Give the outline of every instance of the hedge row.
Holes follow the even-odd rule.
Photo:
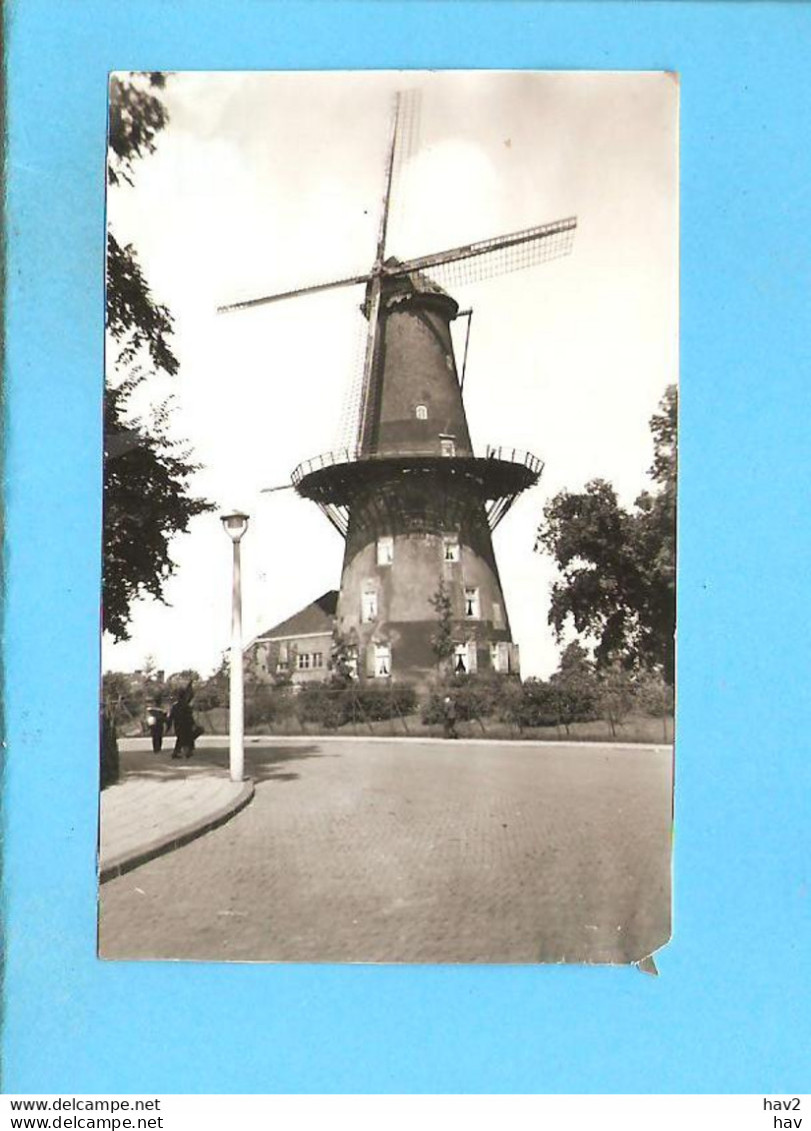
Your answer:
[[[559,685],[551,681],[529,679],[522,683],[515,679],[481,676],[468,676],[455,679],[434,691],[424,708],[422,718],[425,723],[440,723],[445,715],[445,699],[449,694],[453,701],[456,718],[461,721],[474,721],[492,717],[522,728],[543,726],[568,725],[574,722],[589,721],[599,717],[599,696],[596,687],[580,687]]]
[[[572,723],[606,719],[613,731],[629,713],[660,717],[673,713],[672,691],[653,675],[632,675],[616,670],[604,674],[583,670],[554,675],[550,680],[528,679],[523,683],[515,677],[488,673],[447,677],[426,694],[405,683],[354,683],[343,687],[331,681],[293,686],[247,686],[245,700],[245,726],[254,731],[280,723],[299,728],[311,724],[327,730],[416,716],[426,725],[441,725],[446,716],[444,700],[450,694],[458,722],[476,722],[491,718],[519,729],[550,726],[567,727]],[[143,723],[143,704],[121,704],[114,724]],[[194,703],[199,713],[212,706],[203,694]]]
[[[348,687],[336,687],[332,683],[306,683],[299,688],[255,689],[246,696],[245,717],[246,726],[255,727],[264,723],[270,724],[283,718],[295,718],[304,723],[314,723],[328,729],[338,728],[349,723],[362,723],[393,719],[413,714],[418,710],[417,692],[408,684],[393,684],[383,687],[364,684],[354,684]]]

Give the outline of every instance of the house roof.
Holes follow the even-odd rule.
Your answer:
[[[254,640],[265,640],[302,635],[309,635],[321,632],[331,635],[337,605],[338,591],[330,590],[282,622],[258,634]]]

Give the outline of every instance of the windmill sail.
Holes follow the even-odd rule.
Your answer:
[[[220,306],[216,309],[218,313],[225,313],[254,307],[288,299],[348,286],[357,285],[368,282],[369,274],[363,274],[306,286],[272,294],[243,300]]]
[[[377,349],[382,285],[381,278],[385,256],[385,247],[390,205],[392,181],[397,140],[400,108],[400,97],[398,93],[395,102],[385,174],[385,187],[383,197],[375,261],[372,271],[367,300],[368,308],[368,334],[360,408],[358,444],[360,450],[369,445],[366,423],[369,418],[369,402],[376,394]]]
[[[388,273],[394,275],[426,270],[442,285],[460,285],[498,276],[564,256],[570,253],[577,224],[575,216],[565,219],[416,258],[406,262]]]

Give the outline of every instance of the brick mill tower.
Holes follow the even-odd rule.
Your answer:
[[[477,456],[472,447],[463,401],[464,362],[460,378],[450,327],[460,313],[458,304],[436,279],[470,282],[568,254],[577,220],[572,218],[403,262],[385,255],[386,233],[401,102],[399,98],[391,133],[375,264],[368,274],[238,303],[222,309],[242,308],[338,286],[366,285],[362,309],[368,328],[356,443],[299,464],[291,480],[299,495],[316,502],[346,541],[336,618],[336,632],[355,655],[358,677],[426,682],[437,669],[437,641],[442,600],[450,601],[450,653],[446,662],[458,673],[488,670],[518,673],[519,664],[492,544],[492,532],[520,493],[537,482],[543,466],[538,458],[511,448],[489,447]]]

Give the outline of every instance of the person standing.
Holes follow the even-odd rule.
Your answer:
[[[458,739],[458,734],[456,728],[456,708],[452,697],[448,695],[443,699],[443,711],[444,737],[447,739]]]
[[[160,702],[157,702],[148,709],[146,719],[148,728],[151,735],[153,752],[157,753],[161,751],[164,732],[167,722],[167,716]]]
[[[192,685],[190,684],[179,692],[169,713],[167,729],[174,728],[176,740],[172,758],[177,759],[182,757],[191,758],[194,752],[195,740],[195,722],[192,708],[193,696]]]

